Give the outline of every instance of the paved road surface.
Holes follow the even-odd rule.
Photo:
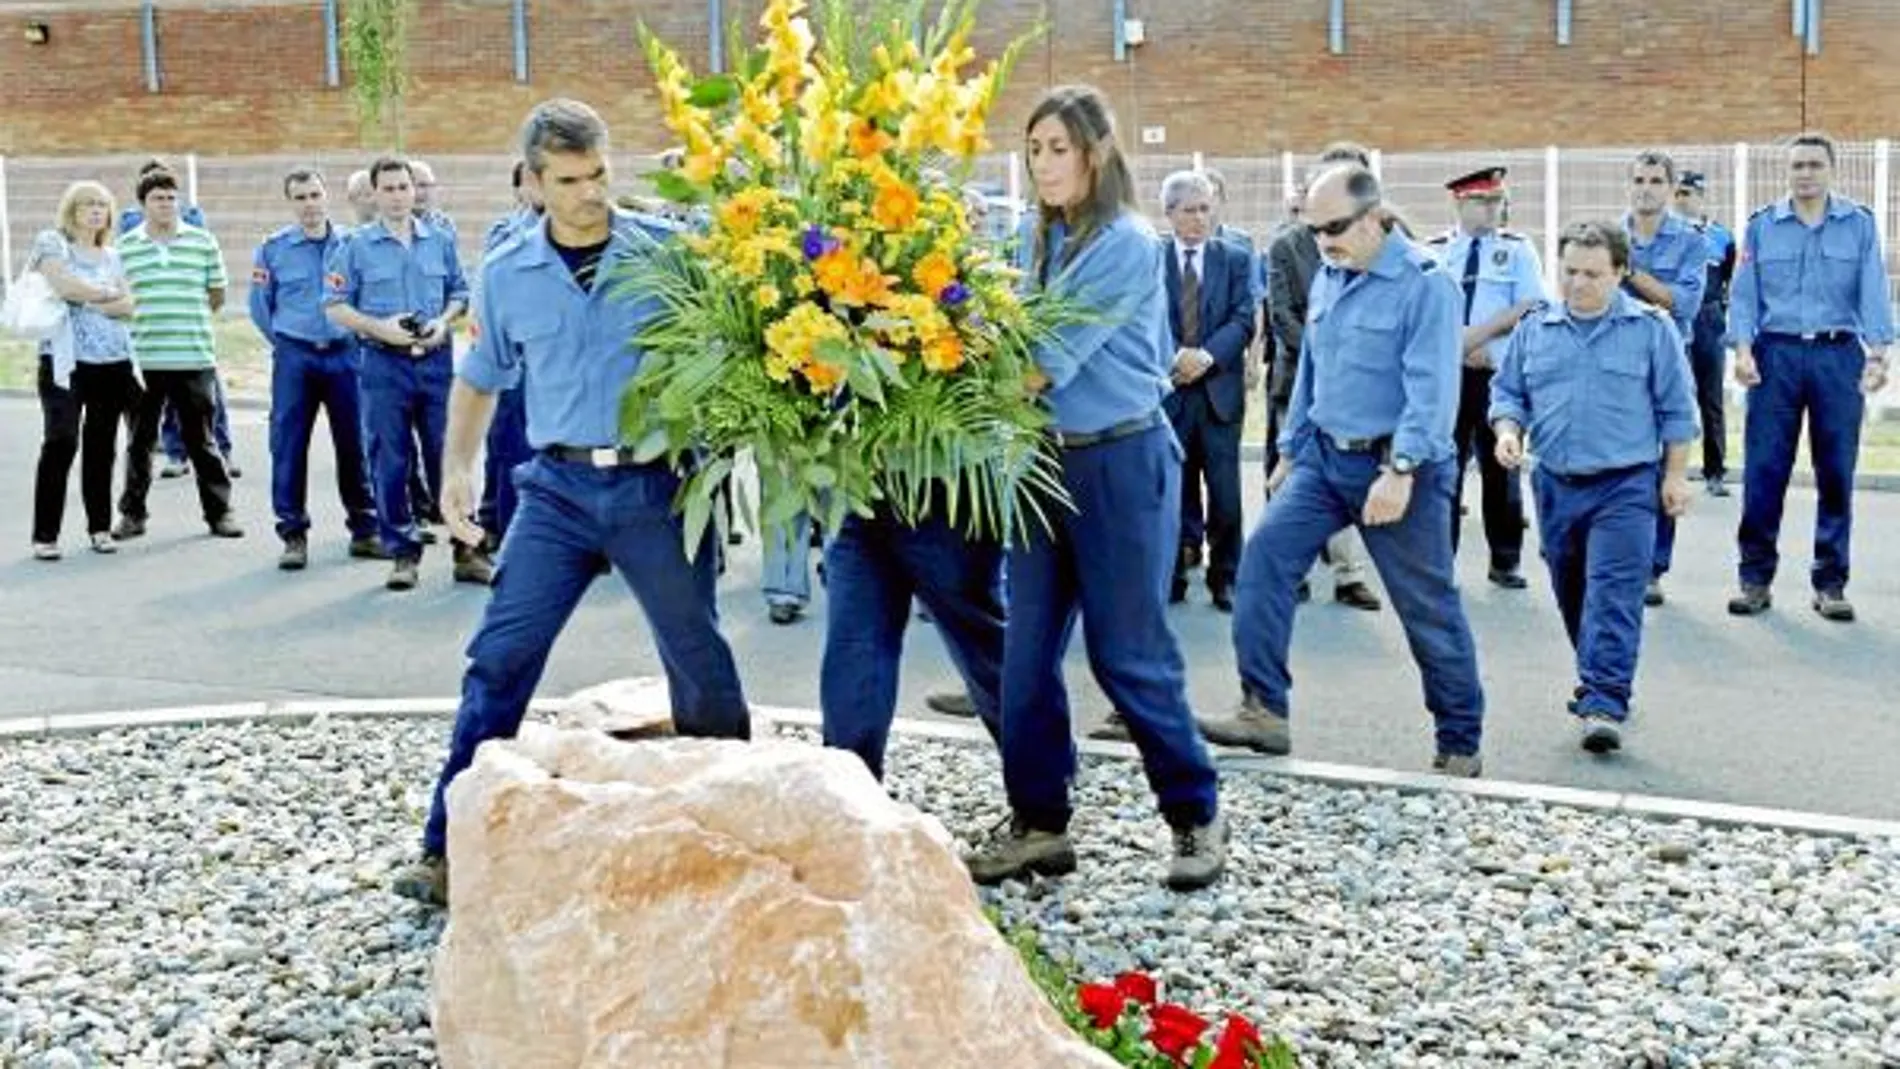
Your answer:
[[[1805,579],[1813,497],[1794,492],[1783,547],[1792,552],[1775,611],[1762,621],[1726,617],[1739,498],[1702,500],[1684,523],[1669,605],[1653,613],[1638,688],[1639,717],[1623,757],[1603,763],[1578,753],[1562,703],[1571,684],[1569,653],[1542,574],[1525,593],[1489,587],[1480,570],[1482,537],[1473,518],[1462,575],[1489,696],[1488,774],[1499,778],[1900,819],[1900,495],[1861,493],[1854,594],[1863,622],[1849,626],[1824,623],[1805,606]],[[188,479],[156,483],[151,534],[112,558],[86,553],[75,484],[63,563],[35,563],[26,552],[39,413],[31,400],[0,399],[0,495],[12,548],[0,553],[0,717],[272,698],[449,696],[458,690],[463,645],[486,595],[482,589],[450,584],[445,554],[425,560],[421,589],[401,596],[383,591],[384,564],[348,561],[323,444],[312,481],[318,525],[308,572],[287,575],[274,569],[262,413],[234,412],[245,476],[238,484],[238,509],[251,537],[228,543],[206,537]],[[1295,646],[1297,751],[1312,759],[1411,769],[1427,763],[1432,745],[1415,675],[1393,614],[1364,615],[1322,601],[1303,611]],[[812,618],[788,628],[770,624],[759,596],[757,539],[747,539],[722,582],[722,612],[752,697],[777,704],[815,706],[822,625]],[[592,590],[553,655],[543,692],[557,695],[614,676],[658,673],[658,664],[630,598],[617,581],[601,581]],[[1201,709],[1222,709],[1237,696],[1228,624],[1198,590],[1173,616],[1190,664],[1192,697]],[[932,630],[919,625],[904,672],[901,711],[921,714],[923,695],[955,678]],[[1088,677],[1079,645],[1069,665],[1079,707],[1092,722],[1108,710]],[[1250,468],[1247,501],[1258,501],[1260,473]]]

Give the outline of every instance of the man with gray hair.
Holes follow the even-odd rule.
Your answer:
[[[1245,355],[1254,329],[1254,294],[1249,257],[1241,247],[1214,239],[1214,188],[1205,174],[1182,170],[1165,178],[1160,197],[1172,230],[1165,272],[1173,350],[1172,391],[1163,404],[1184,451],[1183,483],[1205,488],[1209,544],[1205,579],[1212,604],[1222,612],[1232,611],[1232,585],[1238,568],[1242,536],[1239,460],[1245,405]],[[1185,601],[1190,557],[1185,541],[1178,551],[1170,595],[1171,602]]]
[[[368,169],[359,169],[349,176],[346,186],[346,197],[352,213],[353,224],[357,226],[367,225],[376,219],[376,209],[373,198],[373,188]]]
[[[655,303],[632,298],[611,280],[624,265],[651,255],[672,231],[660,221],[615,210],[609,192],[608,131],[598,113],[578,100],[553,99],[536,106],[525,122],[520,143],[527,181],[544,204],[546,225],[521,232],[485,259],[475,312],[480,334],[457,367],[450,397],[443,485],[443,508],[457,539],[475,545],[484,534],[470,519],[475,503],[475,466],[501,390],[522,388],[529,440],[537,456],[515,472],[521,495],[491,598],[471,642],[451,748],[437,783],[418,864],[397,876],[397,893],[441,906],[448,896],[446,791],[485,740],[515,736],[557,637],[591,583],[602,558],[612,562],[644,611],[667,676],[675,727],[680,734],[747,739],[750,719],[731,649],[718,629],[712,531],[686,554],[682,517],[671,507],[682,478],[666,461],[643,461],[621,443],[620,398],[644,356],[630,341],[640,333]]]

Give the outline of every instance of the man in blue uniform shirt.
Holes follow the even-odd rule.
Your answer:
[[[1457,286],[1434,258],[1399,234],[1382,204],[1379,182],[1367,169],[1352,165],[1328,171],[1313,184],[1305,213],[1327,264],[1314,282],[1308,324],[1276,470],[1268,481],[1275,492],[1243,553],[1233,634],[1244,696],[1235,715],[1201,722],[1208,741],[1274,753],[1290,751],[1288,658],[1298,585],[1330,535],[1349,525],[1359,526],[1423,675],[1425,704],[1436,720],[1436,770],[1452,776],[1478,776],[1484,702],[1473,640],[1453,577],[1452,514],[1456,464],[1451,435],[1459,399],[1461,298]]]
[[[327,266],[325,302],[330,320],[361,338],[361,372],[381,541],[394,563],[386,587],[404,591],[416,587],[423,543],[410,486],[418,460],[430,487],[439,487],[449,381],[452,376],[451,321],[467,307],[468,291],[452,234],[413,216],[414,192],[409,164],[400,159],[382,158],[369,168],[380,217],[336,247]],[[488,584],[492,571],[475,546],[455,545],[455,580]],[[420,440],[420,458],[412,452],[413,440]]]
[[[1865,207],[1830,192],[1836,157],[1834,142],[1822,134],[1808,133],[1792,138],[1787,151],[1790,195],[1753,213],[1746,225],[1731,295],[1730,322],[1737,381],[1749,388],[1744,445],[1744,508],[1738,533],[1740,593],[1727,606],[1735,615],[1757,615],[1770,608],[1784,502],[1805,415],[1818,497],[1812,582],[1815,610],[1827,620],[1851,622],[1855,613],[1847,597],[1852,490],[1866,396],[1886,384],[1887,352],[1895,333],[1884,260],[1875,219]]]
[[[1493,344],[1506,336],[1525,311],[1545,296],[1541,265],[1533,244],[1521,234],[1499,228],[1506,195],[1504,167],[1487,167],[1446,182],[1458,217],[1458,228],[1427,243],[1461,291],[1462,361],[1459,402],[1453,435],[1457,450],[1454,508],[1451,517],[1454,554],[1461,538],[1465,468],[1474,457],[1480,472],[1482,520],[1490,557],[1487,575],[1492,583],[1511,590],[1526,586],[1520,571],[1525,522],[1518,474],[1499,467],[1486,413],[1496,356]]]
[[[384,556],[377,536],[375,507],[365,466],[354,336],[329,321],[324,312],[324,277],[327,260],[346,236],[331,222],[324,179],[316,170],[298,168],[287,173],[282,186],[295,214],[295,222],[273,233],[255,251],[248,306],[252,322],[272,347],[270,434],[272,504],[284,548],[277,564],[281,570],[300,570],[307,566],[309,518],[307,506],[308,453],[316,419],[322,409],[334,444],[337,486],[351,537],[350,556],[375,560]]]
[[[1698,433],[1685,349],[1669,315],[1618,290],[1631,268],[1630,241],[1621,230],[1603,223],[1580,223],[1565,229],[1559,244],[1562,302],[1528,314],[1509,339],[1492,385],[1490,411],[1500,464],[1515,470],[1524,462],[1524,429],[1539,460],[1531,479],[1543,554],[1576,661],[1578,683],[1570,708],[1581,724],[1583,749],[1600,755],[1620,748],[1636,668],[1658,511],[1679,516],[1691,499],[1686,474],[1688,450]]]
[[[516,466],[532,458],[532,449],[527,441],[525,410],[519,386],[499,393],[496,411],[486,442],[482,496],[476,520],[486,533],[486,551],[497,550],[510,524],[518,501],[510,474]],[[525,183],[526,162],[517,160],[511,177],[515,207],[509,214],[495,221],[484,236],[483,253],[484,259],[506,241],[539,225],[543,216],[538,194]]]
[[[519,385],[524,391],[530,439],[538,455],[517,473],[522,497],[491,598],[472,640],[451,750],[439,777],[418,865],[397,877],[397,892],[439,905],[447,900],[447,789],[484,741],[516,734],[557,636],[585,592],[602,556],[612,561],[644,610],[668,679],[675,727],[681,734],[745,739],[751,723],[731,651],[718,630],[711,531],[690,560],[684,555],[682,521],[671,506],[681,479],[666,463],[639,463],[621,443],[620,399],[643,354],[629,343],[655,305],[619,292],[610,280],[617,266],[648,253],[663,230],[610,207],[607,128],[595,110],[577,101],[555,99],[536,106],[523,127],[521,152],[546,207],[547,226],[528,230],[485,260],[476,312],[480,336],[456,368],[442,497],[449,525],[459,539],[478,542],[481,532],[467,519],[474,502],[473,471],[500,390]]]
[[[1675,210],[1703,233],[1709,252],[1702,303],[1695,318],[1690,346],[1690,362],[1695,384],[1702,434],[1702,476],[1710,496],[1727,497],[1725,393],[1727,354],[1727,316],[1730,284],[1736,263],[1736,244],[1731,231],[1706,213],[1707,179],[1701,172],[1685,170],[1679,176],[1675,193]]]
[[[1630,211],[1622,222],[1629,246],[1628,267],[1621,284],[1626,292],[1668,314],[1687,348],[1706,285],[1707,244],[1703,234],[1669,209],[1676,178],[1674,161],[1665,153],[1645,150],[1633,160],[1630,170]],[[1660,606],[1664,600],[1661,579],[1671,569],[1676,530],[1675,516],[1664,509],[1657,517],[1651,574],[1644,600],[1650,606]]]

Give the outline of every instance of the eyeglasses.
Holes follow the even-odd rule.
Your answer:
[[[1325,223],[1307,223],[1308,228],[1317,236],[1338,237],[1347,232],[1377,206],[1377,201],[1362,206],[1348,216]]]

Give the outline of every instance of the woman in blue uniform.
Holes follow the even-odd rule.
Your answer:
[[[1166,620],[1166,599],[1180,523],[1180,451],[1161,408],[1171,369],[1161,242],[1136,210],[1132,175],[1116,143],[1113,118],[1100,92],[1086,86],[1051,89],[1028,119],[1025,149],[1039,207],[1029,257],[1029,285],[1065,293],[1097,309],[1096,321],[1068,328],[1036,354],[1073,509],[1049,508],[1050,525],[1007,553],[1009,611],[1003,663],[1001,745],[1011,821],[965,859],[975,880],[987,884],[1035,872],[1053,876],[1074,870],[1077,861],[1069,838],[1070,786],[1076,764],[1062,662],[1079,614],[1094,676],[1124,717],[1175,840],[1166,883],[1178,889],[1202,888],[1220,878],[1228,829],[1218,812],[1217,778],[1187,705],[1182,655]]]

